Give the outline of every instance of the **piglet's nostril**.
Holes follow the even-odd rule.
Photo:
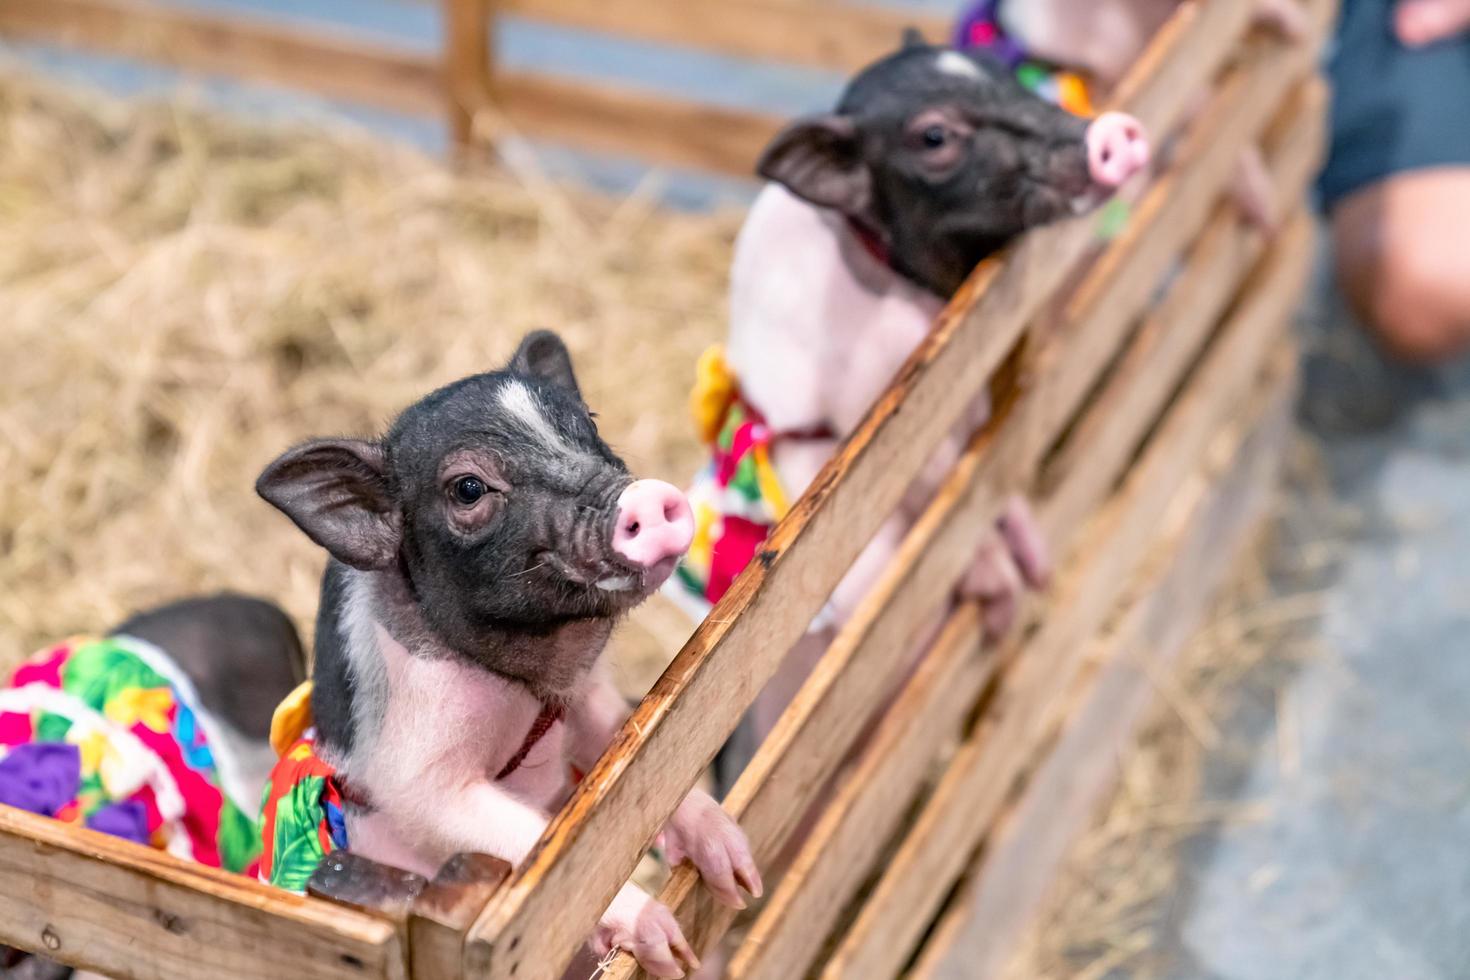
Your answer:
[[[618,518],[612,544],[613,550],[632,564],[650,567],[683,554],[692,539],[693,521],[688,504],[682,493],[669,484],[654,480],[636,481],[625,489],[618,501]]]

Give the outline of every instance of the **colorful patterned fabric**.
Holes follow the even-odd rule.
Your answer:
[[[1018,40],[1006,34],[999,21],[998,10],[1001,0],[979,0],[958,20],[952,44],[959,49],[980,49],[989,52],[1013,72],[1022,86],[1074,114],[1090,117],[1094,112],[1087,84],[1081,75],[1041,60],[1032,58]]]
[[[731,583],[762,546],[771,528],[786,514],[790,504],[771,461],[772,443],[780,435],[772,432],[759,413],[739,396],[738,388],[718,346],[707,351],[700,360],[691,406],[700,435],[710,444],[711,462],[696,478],[688,494],[695,520],[695,533],[689,552],[675,574],[679,592],[701,604],[714,604],[727,591]]]
[[[202,710],[192,684],[162,652],[142,641],[120,635],[104,639],[74,639],[39,653],[16,670],[0,694],[0,802],[166,850],[178,856],[231,871],[253,873],[261,844],[251,792],[242,784],[223,742]]]
[[[335,769],[316,754],[313,740],[309,735],[293,743],[275,766],[263,795],[261,830],[263,846],[258,873],[261,881],[298,893],[304,892],[309,878],[326,855],[349,846],[343,808],[344,795]]]
[[[333,851],[349,847],[343,804],[347,800],[361,804],[361,797],[351,797],[334,768],[315,752],[314,732],[308,727],[282,752],[263,794],[261,824],[262,850],[258,875],[263,882],[298,893],[304,892],[308,881],[322,859]],[[301,731],[312,723],[310,704],[312,681],[301,684],[275,711],[272,723],[272,745],[289,733]],[[503,780],[518,770],[533,748],[564,715],[564,706],[545,703],[516,753],[505,763],[494,779]],[[580,782],[581,774],[572,770],[573,779]]]

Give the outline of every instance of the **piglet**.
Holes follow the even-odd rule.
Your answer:
[[[590,770],[629,713],[598,661],[614,622],[663,583],[689,545],[693,520],[684,494],[659,480],[636,480],[603,441],[580,394],[566,347],[553,333],[528,335],[505,370],[472,376],[432,393],[403,412],[381,440],[321,439],[296,447],[265,468],[256,489],[331,554],[322,586],[311,702],[315,735],[288,752],[276,774],[293,764],[314,764],[327,785],[320,802],[333,844],[387,864],[430,876],[457,851],[483,852],[519,864],[569,790],[569,769]],[[720,902],[743,908],[742,888],[758,897],[762,885],[742,831],[706,793],[693,791],[663,830],[662,843],[673,856],[690,858]],[[599,952],[622,946],[657,976],[678,977],[698,962],[669,910],[627,883],[604,915],[592,942]],[[266,876],[280,882],[288,869],[275,864]],[[287,819],[267,801],[266,821]]]
[[[1082,74],[1100,94],[1111,90],[1140,54],[1147,43],[1179,5],[1180,0],[982,0],[964,22],[966,34],[973,34],[976,26],[989,26],[973,37],[1001,50],[1008,50]],[[1233,196],[1243,215],[1258,228],[1269,231],[1277,222],[1279,207],[1261,151],[1253,146],[1242,151],[1233,182]],[[1301,41],[1308,32],[1307,16],[1298,0],[1253,0],[1255,22],[1290,40]]]
[[[1147,164],[1149,145],[1139,122],[1116,111],[1090,120],[1071,115],[1018,85],[1008,70],[985,54],[929,45],[911,35],[901,50],[868,67],[849,83],[835,111],[800,119],[783,130],[761,156],[758,172],[767,179],[737,239],[731,276],[730,333],[722,354],[708,354],[701,375],[721,381],[696,394],[715,459],[690,492],[699,522],[695,545],[673,591],[701,614],[719,597],[780,517],[865,416],[975,265],[1033,227],[1089,211]],[[870,588],[958,455],[964,436],[989,415],[989,398],[979,400],[836,590],[820,620],[788,657],[716,764],[719,781],[728,787],[842,623]],[[1011,500],[995,534],[978,543],[974,566],[960,589],[962,596],[984,600],[987,632],[994,637],[1009,629],[1023,587],[1042,587],[1049,574],[1049,557],[1025,501]]]

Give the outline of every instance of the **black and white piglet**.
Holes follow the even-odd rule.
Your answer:
[[[591,768],[629,712],[597,662],[615,621],[663,583],[689,545],[693,522],[684,494],[659,480],[636,480],[602,440],[580,395],[567,350],[553,333],[528,335],[506,369],[467,378],[432,393],[402,413],[381,440],[321,439],[291,449],[263,471],[256,489],[332,555],[321,588],[312,695],[315,757],[327,766],[343,818],[339,844],[375,860],[430,876],[456,852],[476,851],[519,863],[535,843],[569,790],[569,767]],[[742,831],[706,793],[693,791],[670,819],[661,839],[674,861],[689,856],[720,901],[742,908],[741,888],[759,896],[760,880]],[[628,883],[601,920],[594,947],[624,947],[657,976],[678,976],[696,960],[668,909]]]
[[[759,173],[769,181],[753,204],[736,244],[731,276],[730,329],[721,367],[709,353],[701,375],[724,380],[709,389],[733,394],[695,400],[716,412],[701,425],[714,440],[715,462],[689,493],[701,526],[675,598],[691,593],[702,611],[716,601],[774,524],[859,424],[973,268],[1027,229],[1090,210],[1148,163],[1148,143],[1137,120],[1114,111],[1090,120],[1071,115],[1021,87],[1006,68],[985,54],[928,45],[911,36],[902,49],[857,74],[833,111],[796,120],[777,136],[759,161]],[[835,591],[824,616],[755,703],[747,723],[720,759],[720,780],[728,785],[831,639],[831,627],[846,620],[892,558],[903,536],[958,454],[964,435],[987,418],[990,403],[982,397]],[[1011,501],[996,533],[982,542],[962,593],[985,600],[987,631],[993,635],[1008,629],[1022,588],[1043,584],[1049,572],[1045,546],[1023,499]],[[741,482],[753,469],[761,479]]]

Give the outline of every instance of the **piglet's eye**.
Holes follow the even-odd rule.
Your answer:
[[[455,500],[459,503],[467,506],[472,505],[481,499],[490,490],[480,478],[470,476],[466,476],[455,480],[451,486],[451,492]]]
[[[948,133],[942,125],[934,124],[925,128],[921,134],[921,139],[925,147],[929,149],[937,149],[944,146],[948,139]]]

